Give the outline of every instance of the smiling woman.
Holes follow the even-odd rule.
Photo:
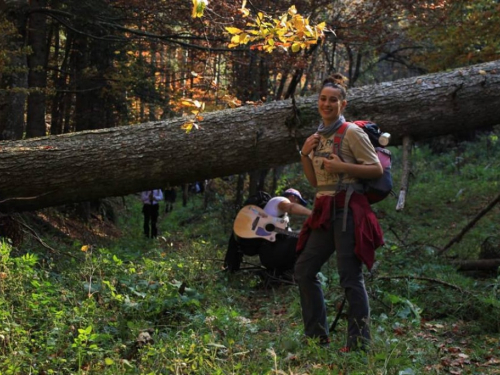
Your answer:
[[[318,272],[335,251],[340,282],[349,303],[347,345],[343,350],[368,349],[371,340],[369,328],[370,311],[367,292],[365,288],[362,269],[363,263],[370,269],[373,265],[375,249],[383,244],[382,231],[364,193],[360,179],[379,177],[383,172],[377,154],[366,133],[357,126],[342,126],[346,123],[343,112],[347,105],[346,94],[346,79],[339,73],[324,81],[318,99],[318,110],[322,121],[316,133],[307,138],[301,150],[301,160],[306,177],[312,186],[317,188],[315,203],[313,213],[304,224],[296,249],[300,251],[295,267],[295,279],[299,287],[305,335],[310,338],[317,339],[321,345],[329,343],[326,307],[321,285],[317,277]],[[342,158],[334,151],[335,139],[341,128],[347,129],[340,148]]]
[[[318,106],[319,112],[323,121],[323,127],[329,127],[333,122],[337,121],[342,114],[347,104],[345,93],[340,90],[336,89],[332,86],[325,86],[321,92],[319,96],[318,102]]]

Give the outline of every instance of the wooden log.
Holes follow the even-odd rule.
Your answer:
[[[481,270],[486,270],[493,271],[497,270],[500,265],[500,259],[479,259],[477,260],[460,260],[451,262],[453,265],[457,266],[458,270],[462,271]]]
[[[258,106],[251,106],[206,113],[200,129],[187,133],[181,129],[183,118],[115,128],[15,141],[0,141],[0,213],[16,212],[133,193],[143,190],[231,175],[284,165],[300,161],[297,149],[309,135],[316,131],[320,119],[317,110],[318,96],[297,99],[295,111],[291,100],[280,101]],[[350,89],[346,119],[370,119],[381,125],[382,129],[390,133],[393,146],[400,144],[404,136],[409,136],[415,141],[439,135],[487,127],[497,124],[500,117],[500,60],[447,72]]]

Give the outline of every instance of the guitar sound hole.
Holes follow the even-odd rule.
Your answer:
[[[272,224],[268,224],[265,226],[265,230],[268,232],[273,232],[275,228],[276,227]]]

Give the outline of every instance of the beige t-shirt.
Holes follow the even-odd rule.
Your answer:
[[[379,160],[375,150],[369,139],[367,134],[358,125],[349,125],[345,133],[340,153],[344,162],[356,164],[364,164],[369,165],[379,163]],[[335,195],[335,186],[338,182],[339,178],[339,174],[332,174],[326,171],[323,167],[323,157],[328,158],[333,152],[333,141],[334,135],[328,138],[321,136],[319,144],[310,156],[312,159],[317,181],[318,188],[325,186],[332,186],[332,189],[322,190],[317,193],[318,197],[324,195]],[[359,180],[352,176],[345,174],[342,178],[342,183],[355,183]]]

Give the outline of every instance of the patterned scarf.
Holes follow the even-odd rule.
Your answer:
[[[328,138],[333,135],[346,120],[345,119],[343,115],[340,115],[337,121],[332,125],[325,127],[322,121],[317,129],[317,133],[321,135],[326,138]]]

